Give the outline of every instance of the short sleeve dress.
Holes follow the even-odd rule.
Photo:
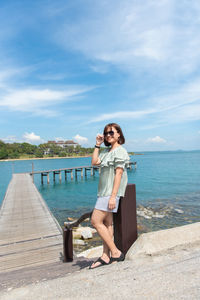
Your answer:
[[[120,196],[124,196],[127,183],[128,179],[127,178],[127,167],[129,164],[130,159],[128,154],[125,148],[120,145],[113,150],[107,149],[102,153],[99,156],[101,162],[100,165],[101,170],[100,175],[98,189],[98,196],[95,208],[100,210],[112,212],[117,212],[119,203]],[[111,210],[108,209],[108,202],[112,192],[115,176],[115,171],[117,167],[123,168],[123,173],[117,195],[116,200],[116,205],[115,209]]]

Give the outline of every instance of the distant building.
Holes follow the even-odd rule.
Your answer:
[[[65,148],[69,146],[73,146],[75,148],[80,145],[72,140],[62,141],[62,140],[60,141],[48,141],[48,144],[53,144],[62,148]]]
[[[52,154],[53,156],[53,152],[50,148],[46,148],[48,149],[44,150],[44,155],[47,155]]]

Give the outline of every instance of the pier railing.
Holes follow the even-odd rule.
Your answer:
[[[118,207],[118,212],[113,214],[114,238],[115,243],[118,248],[125,254],[126,254],[128,250],[137,238],[137,228],[136,205],[136,193],[135,184],[128,184],[126,188],[125,196],[120,198],[119,209]],[[73,261],[73,237],[72,228],[77,226],[87,218],[91,218],[92,211],[81,216],[78,220],[71,223],[64,223],[63,236],[63,250],[64,262],[69,262]]]
[[[53,175],[53,180],[55,183],[56,177],[56,175],[59,175],[59,180],[61,183],[62,179],[62,171],[64,174],[65,182],[67,179],[67,175],[69,172],[71,179],[72,180],[73,180],[75,175],[75,179],[77,179],[77,175],[80,171],[81,175],[81,178],[85,177],[83,176],[87,177],[87,172],[89,171],[91,176],[94,176],[96,171],[97,171],[100,173],[101,168],[97,166],[82,166],[78,167],[64,168],[51,170],[35,171],[30,172],[30,176],[31,174],[34,181],[34,175],[39,174],[41,174],[41,182],[43,185],[44,181],[43,177],[47,177],[47,184],[51,183],[50,182],[50,173],[54,174]],[[137,167],[137,163],[135,162],[129,162],[129,164],[128,169],[132,169],[133,164],[136,170]],[[31,168],[34,169],[34,167]]]
[[[64,223],[63,234],[63,257],[64,257],[63,261],[65,262],[69,262],[73,261],[73,235],[72,231],[73,227],[76,227],[86,219],[91,217],[93,211],[92,211],[82,215],[79,219],[73,222],[68,223],[66,222]]]

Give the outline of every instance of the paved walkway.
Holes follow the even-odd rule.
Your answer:
[[[8,187],[0,212],[0,273],[17,270],[26,267],[35,266],[52,263],[59,262],[62,256],[62,232],[59,225],[49,210],[43,199],[35,186],[32,182],[32,177],[28,174],[14,174],[12,179]]]
[[[170,249],[159,254],[151,256],[143,256],[132,261],[125,260],[124,262],[102,267],[95,270],[83,270],[80,272],[66,275],[55,279],[36,282],[30,285],[22,284],[20,288],[9,287],[0,293],[0,300],[33,300],[37,299],[44,300],[90,299],[93,300],[97,299],[102,300],[112,299],[148,300],[199,300],[200,298],[200,242],[192,245],[184,245],[174,249]]]

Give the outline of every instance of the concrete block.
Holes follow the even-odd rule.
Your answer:
[[[139,236],[135,243],[131,246],[126,255],[126,259],[133,260],[138,256],[150,255],[154,255],[160,252],[168,250],[176,247],[182,245],[187,245],[195,243],[200,241],[200,222],[182,226],[164,230],[153,232],[145,233]]]

